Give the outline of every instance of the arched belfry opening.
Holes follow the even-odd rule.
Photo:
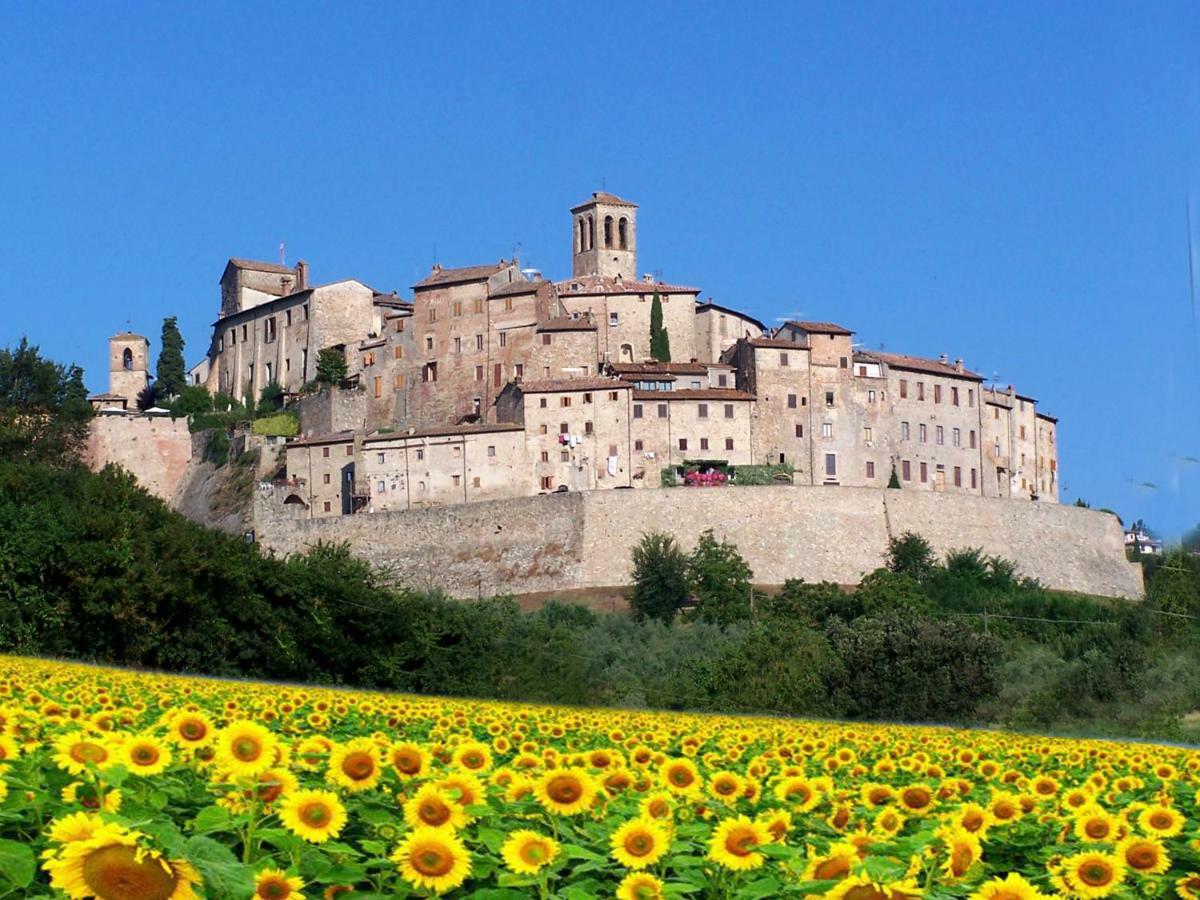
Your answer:
[[[611,248],[613,245],[613,216],[606,216],[604,220],[603,230],[604,238],[604,244],[605,248]]]
[[[618,224],[618,241],[619,249],[625,250],[628,249],[628,219],[625,217],[621,217]]]
[[[127,371],[132,371],[133,367],[133,356],[131,348],[124,348],[122,356],[122,368]]]

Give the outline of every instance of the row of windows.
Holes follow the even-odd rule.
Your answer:
[[[463,338],[456,335],[453,339],[453,352],[460,355],[463,351]],[[425,335],[425,351],[433,351],[435,347],[435,339],[433,335]],[[484,336],[477,333],[474,337],[476,352],[484,350]],[[541,336],[541,345],[550,346],[553,342],[553,334],[545,331]],[[502,330],[498,335],[498,345],[506,348],[508,341],[508,333]],[[400,358],[399,353],[395,358]]]
[[[572,406],[572,397],[564,395],[559,398],[559,406],[563,408]],[[584,392],[582,395],[582,404],[593,404],[593,392]],[[620,391],[612,391],[607,392],[608,400],[613,401],[617,401],[620,396]],[[539,408],[548,408],[548,397],[539,397]]]
[[[912,481],[912,463],[908,460],[901,460],[901,478],[905,481]],[[959,466],[953,466],[953,486],[958,487],[963,487],[963,469]],[[929,478],[928,462],[919,462],[919,482],[928,484]],[[935,476],[938,484],[945,484],[946,467],[940,463],[935,466]],[[969,468],[970,489],[977,489],[978,477],[976,468]]]
[[[463,449],[461,445],[451,445],[452,458],[458,459],[462,457]],[[422,461],[425,459],[425,448],[417,447],[413,448],[416,461]],[[387,459],[387,451],[377,451],[376,456],[378,464],[382,465],[386,463]],[[487,445],[486,452],[487,457],[492,458],[496,456],[496,445]]]
[[[956,386],[950,386],[950,399],[951,405],[960,406],[960,389]],[[917,381],[915,385],[916,389],[916,399],[923,402],[926,398],[925,385],[924,381]],[[940,404],[943,399],[942,385],[934,383],[933,388],[933,400],[934,404]],[[908,379],[899,379],[900,399],[907,399],[909,396]],[[974,389],[967,388],[968,408],[975,408],[975,396]]]
[[[578,221],[577,246],[576,252],[584,252],[595,248],[595,224],[591,215],[580,217]],[[628,218],[622,217],[615,222],[616,242],[616,247],[623,250],[628,249],[630,232]],[[603,236],[604,248],[614,249],[614,220],[612,216],[606,216],[603,221]]]
[[[945,427],[938,424],[935,428],[935,444],[940,445],[945,445]],[[920,443],[928,443],[928,428],[926,424],[918,423],[918,439]],[[901,421],[901,439],[906,441],[911,439],[910,423],[906,421]],[[961,429],[955,426],[952,430],[952,446],[961,447]],[[976,449],[976,431],[972,428],[969,432],[969,448]]]
[[[697,403],[697,418],[706,419],[709,417],[709,404],[705,403]],[[723,411],[724,418],[729,419],[735,418],[735,404],[723,404]],[[669,412],[668,404],[657,404],[657,418],[666,418]],[[633,418],[640,419],[644,417],[644,408],[642,404],[634,404],[633,409]]]

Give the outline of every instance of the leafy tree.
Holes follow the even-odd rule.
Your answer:
[[[336,386],[347,377],[348,369],[344,354],[339,348],[331,347],[320,350],[317,357],[317,381],[324,386]]]
[[[176,316],[164,317],[161,334],[161,346],[156,367],[156,382],[160,398],[167,399],[177,397],[187,384],[184,357],[184,340],[179,330]]]
[[[1079,508],[1091,508],[1091,504],[1082,498],[1076,498],[1076,499],[1073,505]]]
[[[1182,550],[1171,550],[1157,562],[1147,587],[1147,599],[1156,610],[1185,615],[1200,615],[1200,558]]]
[[[891,469],[891,472],[887,486],[890,489],[901,489],[901,485],[894,462]]]
[[[697,604],[696,617],[702,621],[720,625],[727,625],[750,617],[753,592],[751,581],[752,571],[733,543],[715,540],[712,529],[707,529],[702,534],[688,561],[689,584]]]
[[[663,324],[663,315],[661,299],[656,288],[653,295],[652,300],[650,323],[650,353],[652,358],[660,362],[671,362],[669,335]]]
[[[907,573],[891,571],[885,568],[880,568],[864,576],[854,594],[864,615],[873,615],[895,610],[924,614],[933,612],[933,605],[917,580]]]
[[[194,416],[213,412],[213,399],[203,385],[193,385],[184,387],[168,407],[174,417]]]
[[[857,718],[885,718],[907,721],[944,721],[959,722],[969,720],[980,705],[994,699],[1000,688],[998,675],[1004,647],[997,636],[979,633],[966,623],[937,621],[902,613],[887,613],[857,618],[851,625],[832,618],[826,628],[827,639],[839,665],[828,672],[827,687],[841,714]]]
[[[76,365],[63,366],[41,356],[39,349],[23,337],[15,349],[0,348],[0,458],[22,458],[57,465],[72,461],[83,446],[93,412],[87,400],[87,392],[83,382],[83,370]]]
[[[824,682],[834,661],[828,642],[822,634],[793,619],[755,623],[742,639],[718,656],[712,668],[712,705],[717,708],[740,712],[764,711],[792,715],[826,715],[830,710]]]
[[[908,575],[918,582],[926,580],[933,571],[935,560],[931,546],[923,537],[912,532],[905,532],[899,538],[890,538],[889,543],[886,565],[891,572]]]
[[[807,583],[800,579],[787,579],[779,592],[765,601],[761,607],[765,616],[781,621],[801,621],[813,626],[821,626],[828,618],[835,616],[849,621],[862,614],[862,607],[855,594],[849,593],[833,582]]]
[[[656,619],[670,624],[678,610],[688,599],[688,558],[678,546],[673,537],[663,533],[652,532],[643,535],[632,551],[633,575],[633,590],[630,596],[631,611],[638,620]]]

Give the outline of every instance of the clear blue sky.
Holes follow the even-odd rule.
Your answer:
[[[50,356],[83,364],[92,390],[105,388],[105,337],[129,324],[157,341],[163,315],[179,315],[192,363],[202,354],[218,305],[217,280],[229,255],[276,259],[283,239],[289,262],[305,257],[317,282],[352,276],[404,296],[434,261],[470,265],[513,253],[555,278],[569,273],[570,207],[601,186],[638,202],[641,269],[686,282],[767,321],[796,312],[854,327],[865,346],[935,356],[942,351],[1033,396],[1061,420],[1061,464],[1067,502],[1079,496],[1175,534],[1200,520],[1200,462],[1200,404],[1200,359],[1189,289],[1184,209],[1190,191],[1200,237],[1200,7],[1178,4],[749,4],[735,12],[724,4],[441,4],[248,5],[242,4],[5,4],[0,12],[0,175],[4,342],[26,334]]]

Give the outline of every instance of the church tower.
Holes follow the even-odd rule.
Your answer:
[[[123,332],[109,338],[109,394],[126,399],[126,408],[134,407],[138,395],[149,383],[149,342],[146,337],[129,332]]]
[[[589,200],[571,210],[573,222],[573,277],[596,275],[622,278],[627,281],[637,280],[636,225],[637,205],[607,192],[595,192]]]

